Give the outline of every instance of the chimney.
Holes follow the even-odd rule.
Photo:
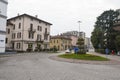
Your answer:
[[[19,16],[19,12],[17,15]]]
[[[36,18],[38,18],[38,15],[35,15]]]

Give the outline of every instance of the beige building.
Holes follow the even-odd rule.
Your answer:
[[[6,49],[13,49],[17,51],[35,51],[33,50],[41,48],[44,49],[49,49],[50,33],[50,27],[52,24],[48,22],[44,21],[40,19],[39,20],[37,16],[34,17],[27,14],[22,14],[24,15],[19,15],[15,17],[8,19],[7,22],[8,23],[7,26],[6,31],[7,29],[6,40]]]
[[[70,49],[71,47],[71,39],[63,36],[53,36],[52,38],[51,36],[50,43],[50,48],[54,48],[54,47],[58,49],[59,51],[64,50]]]

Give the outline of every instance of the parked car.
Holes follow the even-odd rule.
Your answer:
[[[66,53],[70,53],[70,50],[68,49],[64,52]]]

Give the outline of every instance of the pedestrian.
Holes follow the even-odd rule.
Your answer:
[[[110,54],[109,53],[109,49],[107,47],[105,50],[106,55]]]
[[[107,47],[105,50],[106,56],[107,59],[107,55],[109,54],[109,49]]]
[[[116,54],[115,53],[113,49],[112,51],[112,55]]]

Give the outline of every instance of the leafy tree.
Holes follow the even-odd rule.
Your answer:
[[[101,15],[97,17],[97,20],[94,27],[95,27],[92,33],[91,40],[95,49],[99,49],[97,48],[102,49],[103,49],[107,47],[108,48],[111,50],[116,48],[115,41],[116,35],[117,37],[117,33],[113,28],[114,20],[118,17],[119,13],[113,10],[107,10],[109,11],[104,11]]]
[[[86,52],[85,50],[84,39],[82,38],[78,38],[78,40],[77,44],[79,49],[80,49],[78,53],[83,54],[87,53]]]
[[[92,32],[91,40],[93,43],[94,48],[97,49],[101,47],[100,42],[101,44],[101,40],[100,36],[102,36],[102,32],[100,28],[98,27],[97,26],[94,30],[94,32]]]

